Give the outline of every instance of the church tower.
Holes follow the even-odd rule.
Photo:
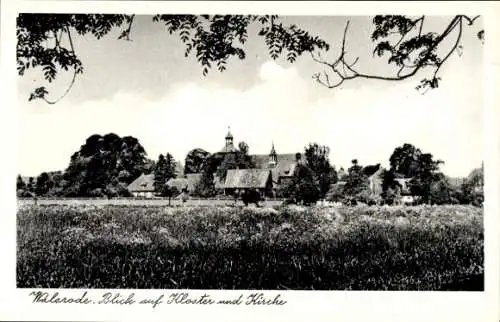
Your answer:
[[[225,138],[225,143],[224,148],[219,152],[222,153],[231,153],[236,151],[236,150],[233,143],[233,136],[230,131],[230,127],[228,127],[228,131]]]
[[[233,137],[230,131],[230,127],[228,127],[228,132],[225,138],[226,142],[226,147],[229,148],[229,147],[233,147]]]
[[[274,168],[276,165],[278,160],[277,159],[277,154],[275,150],[274,143],[272,143],[272,147],[269,156],[269,168]]]

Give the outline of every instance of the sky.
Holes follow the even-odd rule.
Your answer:
[[[462,55],[454,54],[442,68],[440,88],[422,94],[414,89],[421,77],[395,82],[360,79],[346,82],[340,88],[328,89],[313,81],[312,75],[324,69],[305,54],[292,64],[282,60],[274,61],[268,56],[264,42],[252,29],[246,48],[246,60],[231,59],[224,73],[212,70],[207,77],[202,77],[201,68],[193,57],[185,58],[181,40],[169,35],[164,26],[151,22],[151,16],[138,16],[131,33],[132,41],[117,40],[116,33],[97,41],[91,37],[77,37],[74,41],[76,50],[84,65],[85,73],[79,76],[69,94],[53,106],[40,101],[28,102],[29,93],[37,86],[46,85],[39,73],[34,72],[18,78],[18,173],[33,177],[44,171],[63,170],[68,166],[71,155],[93,134],[115,133],[122,136],[131,135],[137,137],[152,160],[168,152],[182,162],[189,150],[199,147],[213,153],[223,148],[225,135],[230,127],[236,143],[246,141],[252,154],[268,154],[273,142],[278,153],[300,153],[308,143],[315,142],[330,147],[330,162],[337,167],[349,167],[351,160],[356,159],[363,165],[380,163],[385,166],[395,148],[405,143],[410,143],[444,161],[441,171],[450,176],[467,176],[472,169],[480,166],[482,160],[483,84],[483,45],[475,36],[481,25],[464,29]],[[346,21],[351,20],[347,39],[348,54],[360,58],[358,69],[367,73],[390,75],[393,70],[387,65],[387,58],[372,57],[374,45],[369,38],[373,28],[370,17],[325,16],[321,17],[283,17],[284,23],[293,23],[325,39],[334,49],[323,57],[332,59],[338,51]],[[47,85],[52,99],[65,91],[71,75],[63,74],[52,84]],[[426,29],[442,31],[450,17],[429,17]]]

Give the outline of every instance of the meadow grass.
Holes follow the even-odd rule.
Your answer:
[[[252,289],[335,290],[483,290],[483,209],[465,206],[373,207],[364,206],[335,208],[290,206],[275,208],[255,208],[206,206],[170,207],[154,205],[37,205],[21,204],[18,210],[17,286],[23,288],[127,288]]]

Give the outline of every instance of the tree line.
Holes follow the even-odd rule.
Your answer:
[[[233,153],[210,153],[200,148],[193,149],[186,154],[183,171],[179,173],[178,164],[171,153],[160,154],[156,160],[149,159],[144,148],[136,137],[128,136],[120,137],[112,132],[105,135],[94,134],[88,137],[83,145],[71,157],[68,167],[63,171],[43,172],[35,178],[24,179],[19,175],[17,179],[17,193],[19,197],[45,196],[58,197],[126,197],[130,196],[127,186],[142,174],[154,174],[154,190],[159,195],[170,197],[182,192],[165,184],[169,179],[197,172],[201,177],[194,190],[189,194],[201,197],[213,197],[217,194],[216,181],[224,182],[228,169],[247,169],[256,167],[255,160],[249,153],[249,145],[241,141]],[[406,180],[406,193],[418,197],[417,203],[446,204],[470,204],[481,205],[484,199],[482,187],[484,182],[483,167],[475,170],[459,184],[454,184],[440,171],[440,167],[444,162],[408,143],[396,148],[389,159],[390,168],[386,169],[381,168],[380,164],[362,166],[355,158],[346,172],[342,167],[338,171],[329,161],[329,147],[311,142],[302,153],[297,153],[293,176],[278,186],[276,196],[298,203],[311,204],[321,200],[337,201],[350,204],[362,202],[368,204],[381,203],[392,204],[396,202],[404,191],[398,179]],[[380,185],[380,193],[373,193],[373,183]]]

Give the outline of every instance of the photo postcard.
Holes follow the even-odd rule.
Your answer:
[[[57,320],[76,320],[199,319],[247,320],[362,319],[491,321],[498,320],[498,105],[493,99],[495,73],[499,70],[494,41],[493,5],[453,4],[415,6],[397,4],[391,13],[389,3],[367,2],[364,10],[352,4],[290,2],[286,3],[204,2],[106,2],[35,1],[2,4],[2,78],[6,95],[4,140],[11,140],[2,183],[6,187],[3,231],[8,255],[3,271],[2,318]]]

